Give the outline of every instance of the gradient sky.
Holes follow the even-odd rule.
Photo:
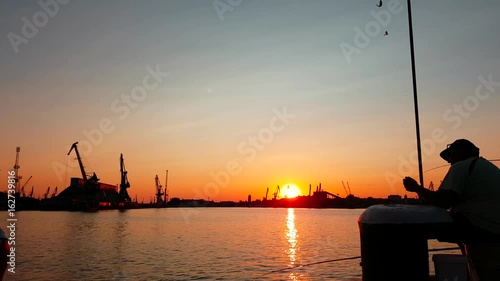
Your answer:
[[[406,194],[400,180],[407,175],[418,178],[418,170],[413,157],[416,145],[406,1],[385,1],[381,9],[374,5],[379,1],[290,1],[217,1],[230,8],[219,16],[212,0],[146,1],[76,1],[57,5],[57,11],[44,23],[43,9],[37,1],[4,0],[0,2],[0,86],[1,98],[0,182],[7,182],[7,172],[14,166],[16,145],[21,147],[20,175],[33,178],[27,187],[35,186],[35,194],[42,194],[48,186],[68,187],[70,177],[80,177],[73,154],[66,155],[72,143],[79,140],[88,172],[95,171],[103,183],[116,184],[120,182],[119,157],[123,152],[131,186],[129,194],[148,201],[155,191],[154,178],[156,174],[165,182],[165,170],[169,170],[170,197],[244,201],[250,193],[254,199],[262,198],[269,186],[271,195],[276,186],[295,182],[306,195],[310,182],[315,187],[320,181],[325,190],[345,196],[341,181],[348,182],[354,195],[384,197],[390,194]],[[437,156],[447,144],[458,138],[468,138],[480,147],[482,155],[489,159],[500,159],[498,124],[500,120],[500,20],[500,2],[495,0],[481,1],[412,1],[421,132],[424,171],[446,163]],[[139,102],[127,103],[123,100],[149,75],[147,67],[170,73]],[[368,42],[355,41],[367,26],[381,27],[370,12],[387,13],[390,2],[401,7],[401,12],[392,14],[388,25],[372,32]],[[448,168],[441,168],[424,174],[426,184],[439,182]],[[40,27],[27,38],[24,18],[32,24],[34,15]],[[99,136],[95,133],[103,119],[114,129]],[[282,123],[272,121],[285,109],[293,117]],[[340,47],[347,45],[360,48],[347,59]],[[14,51],[11,34],[24,38]],[[485,86],[479,77],[493,82]],[[257,145],[251,146],[251,138],[257,138]],[[90,139],[84,132],[92,132]]]

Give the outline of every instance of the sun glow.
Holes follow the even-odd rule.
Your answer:
[[[285,197],[288,198],[294,198],[301,195],[301,191],[299,187],[296,185],[292,183],[288,183],[290,184],[286,184],[282,187],[284,187],[282,191]]]

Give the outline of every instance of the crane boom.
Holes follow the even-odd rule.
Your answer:
[[[23,197],[25,197],[25,192],[24,188],[29,181],[30,181],[32,177],[31,175],[25,183],[24,183],[20,189],[20,195]]]
[[[33,176],[30,176],[27,181],[23,184],[22,188],[23,188],[28,184],[32,177]]]
[[[53,192],[51,196],[51,197],[55,197],[57,194],[58,188],[57,185]]]
[[[43,199],[47,199],[48,195],[50,191],[50,186],[49,186],[43,196]]]
[[[75,142],[71,147],[67,155],[70,155],[71,151],[74,149],[76,153],[77,158],[79,165],[82,176],[82,177],[86,183],[87,179],[88,181],[87,175],[84,168],[79,152],[77,146],[78,142]]]
[[[342,180],[343,187],[346,193],[346,196],[350,195],[349,194],[347,190],[343,181]]]

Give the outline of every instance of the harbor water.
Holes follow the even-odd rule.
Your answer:
[[[246,280],[361,280],[360,260],[356,259],[336,262],[318,263],[323,261],[358,256],[360,252],[359,233],[357,219],[364,209],[297,209],[275,208],[168,208],[164,209],[138,209],[121,211],[116,210],[93,212],[49,212],[31,211],[17,212],[16,234],[16,264],[15,273],[6,272],[4,280],[229,280],[233,281]],[[450,245],[430,240],[429,248],[450,247]],[[288,269],[300,265],[306,266]]]

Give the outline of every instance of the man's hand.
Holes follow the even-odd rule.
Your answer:
[[[403,184],[406,190],[410,192],[416,192],[421,189],[421,188],[417,181],[414,179],[410,177],[405,177],[403,180]]]

